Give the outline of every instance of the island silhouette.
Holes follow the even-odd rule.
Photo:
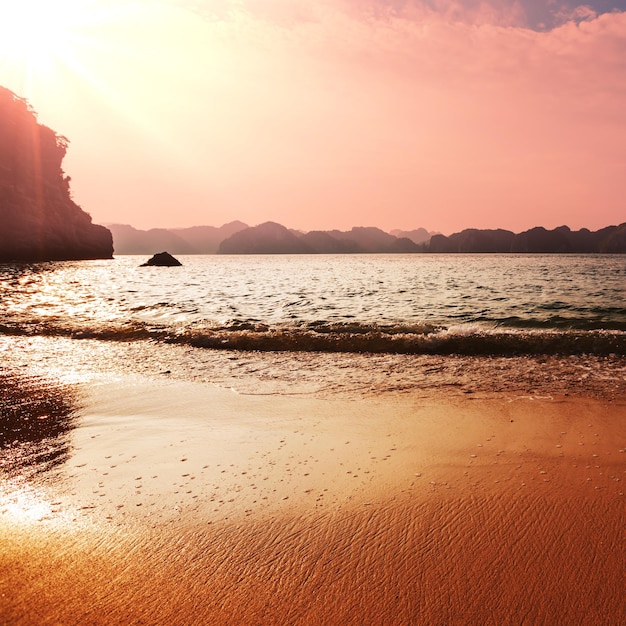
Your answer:
[[[274,222],[267,222],[252,227],[236,220],[221,227],[201,226],[183,229],[163,229],[139,230],[128,225],[108,224],[113,236],[116,254],[148,254],[157,249],[166,249],[173,254],[339,254],[372,253],[480,253],[603,254],[626,253],[626,223],[593,231],[584,228],[576,231],[564,226],[549,230],[539,226],[517,234],[507,230],[467,229],[447,236],[429,232],[422,228],[412,231],[393,231],[389,233],[375,227],[354,227],[348,231],[331,230],[302,232]]]

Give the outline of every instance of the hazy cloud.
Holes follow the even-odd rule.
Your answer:
[[[549,30],[570,21],[579,22],[605,13],[626,11],[626,0],[598,0],[582,3],[573,0],[315,0],[183,0],[181,4],[199,14],[212,19],[226,19],[245,14],[255,19],[264,20],[283,25],[293,25],[299,22],[317,21],[319,14],[331,10],[344,12],[365,19],[385,20],[399,18],[421,21],[436,16],[447,21],[478,25],[490,24],[494,25],[524,27],[536,30]]]
[[[66,72],[63,90],[56,79],[45,97],[31,99],[44,121],[73,140],[67,163],[76,196],[100,222],[123,221],[131,206],[136,226],[219,224],[237,218],[252,224],[271,219],[302,229],[351,226],[366,223],[387,228],[425,226],[451,232],[466,226],[524,229],[536,224],[598,227],[623,220],[623,199],[626,195],[626,14],[600,2],[454,2],[450,0],[297,0],[163,1],[137,3],[145,8],[101,28],[101,46],[81,49],[80,60],[92,81],[87,85]],[[550,18],[552,27],[540,27],[537,20]]]

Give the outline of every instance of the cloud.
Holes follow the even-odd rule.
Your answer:
[[[423,21],[435,16],[448,22],[481,25],[486,24],[515,27],[524,27],[536,30],[549,30],[570,21],[583,21],[604,13],[626,10],[626,0],[592,0],[584,5],[574,0],[315,0],[214,0],[169,0],[210,19],[225,19],[244,14],[256,19],[283,25],[292,26],[300,22],[316,22],[319,15],[334,11],[343,12],[355,17],[378,20],[400,18]]]
[[[554,14],[563,22],[572,21],[577,22],[594,19],[598,15],[589,5],[581,5],[571,8],[565,7]]]
[[[103,106],[102,100],[85,102],[82,128],[79,116],[52,125],[73,139],[68,165],[77,195],[100,221],[121,221],[128,210],[123,201],[152,208],[143,225],[173,225],[169,211],[176,205],[179,224],[220,223],[238,218],[253,224],[270,218],[303,229],[368,223],[390,228],[424,225],[446,231],[466,226],[524,228],[537,224],[599,227],[623,217],[622,199],[626,194],[626,128],[622,120],[626,104],[626,13],[579,10],[565,17],[564,1],[551,5],[552,16],[561,11],[561,24],[547,29],[531,28],[528,21],[537,20],[533,2],[473,2],[393,0],[206,0],[161,0],[158,12],[147,2],[145,16],[111,27],[108,46],[94,59],[86,53],[80,57],[123,106],[136,113],[124,126],[114,119],[124,140],[125,166],[106,155],[119,153],[120,141],[90,135]],[[98,153],[85,159],[78,144],[86,133]],[[102,177],[122,183],[103,188],[93,174]],[[65,94],[58,110],[64,111],[69,98]],[[113,206],[122,216],[110,215]]]
[[[296,4],[284,9],[282,3],[265,3],[237,16],[237,43],[250,55],[259,50],[268,61],[253,97],[258,107],[246,137],[256,137],[256,149],[248,150],[249,166],[266,154],[254,173],[266,194],[273,167],[283,172],[282,192],[289,202],[297,203],[300,189],[329,207],[340,197],[344,206],[359,205],[371,211],[396,211],[398,224],[411,206],[425,206],[457,216],[461,206],[474,212],[466,221],[479,220],[496,226],[499,220],[487,217],[506,205],[540,224],[557,206],[576,214],[580,224],[591,206],[600,205],[617,212],[617,198],[624,190],[616,178],[623,175],[626,134],[622,119],[626,104],[626,13],[606,13],[598,16],[581,7],[559,26],[543,32],[525,27],[521,5],[447,2],[429,3],[355,3],[319,2],[307,13]],[[569,220],[564,216],[555,217],[555,225]],[[314,190],[325,184],[328,195]],[[262,118],[265,131],[260,133],[257,125]],[[530,218],[532,206],[538,215]]]

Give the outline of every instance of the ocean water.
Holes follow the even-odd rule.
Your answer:
[[[440,395],[503,392],[513,396],[545,396],[577,394],[616,398],[626,395],[626,256],[365,255],[317,256],[181,256],[182,268],[139,267],[146,257],[122,256],[113,260],[0,266],[0,372],[30,384],[42,378],[66,384],[135,375],[213,384],[247,394],[339,394],[432,393]]]
[[[274,256],[181,256],[183,267],[167,268],[139,267],[144,257],[122,256],[114,260],[0,266],[0,335],[90,338],[113,341],[151,340],[210,349],[271,351],[486,355],[555,354],[626,355],[626,256],[566,255],[278,255]]]

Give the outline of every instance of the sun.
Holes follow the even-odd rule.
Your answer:
[[[85,3],[77,0],[0,0],[0,63],[15,70],[20,70],[29,75],[39,75],[51,72],[58,64],[69,63],[77,55],[76,46],[80,38],[79,24],[85,16]]]

